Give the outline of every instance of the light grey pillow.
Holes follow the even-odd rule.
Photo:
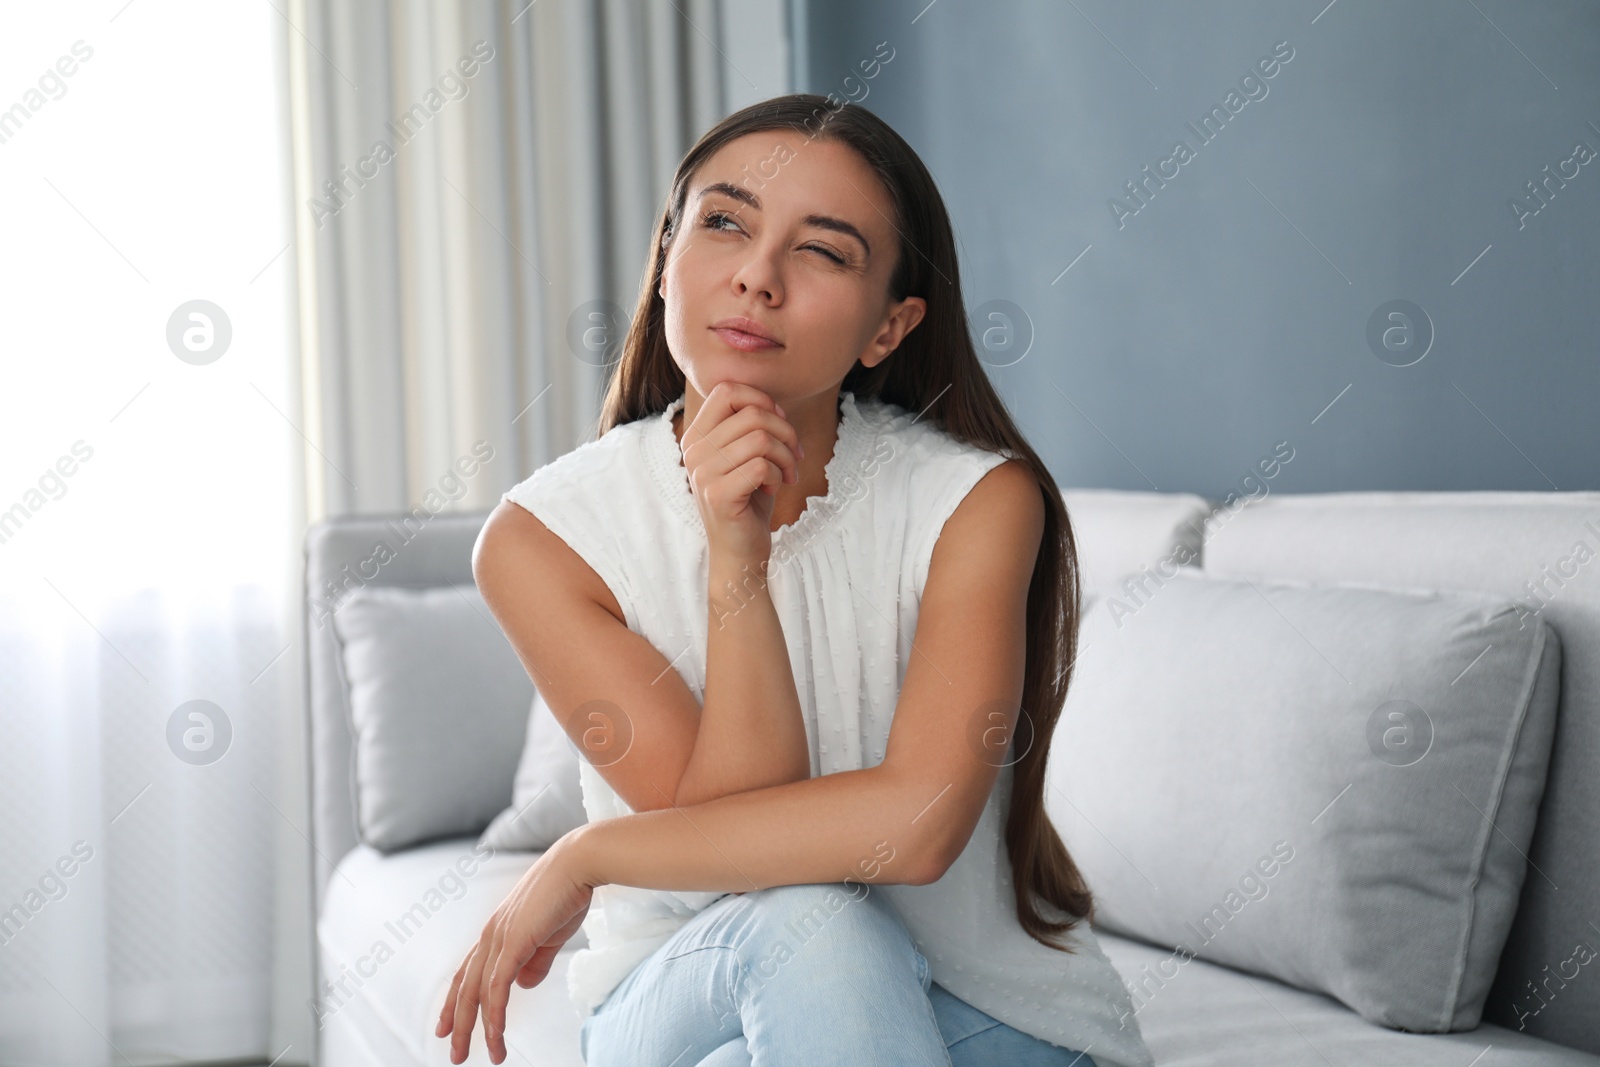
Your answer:
[[[366,586],[351,594],[334,615],[351,715],[357,827],[362,841],[384,854],[440,837],[479,833],[509,800],[533,685],[477,590],[447,586],[422,589]]]
[[[1333,996],[1373,1023],[1421,1033],[1477,1027],[1525,878],[1538,878],[1525,857],[1544,787],[1557,708],[1561,646],[1554,630],[1540,620],[1523,628],[1511,601],[1478,594],[1212,579],[1185,570],[1134,606],[1109,593],[1085,615],[1075,673],[1051,748],[1046,808],[1097,898],[1096,927],[1174,949],[1170,963],[1136,981],[1141,1007],[1195,955]]]
[[[536,691],[528,718],[527,736],[515,777],[512,805],[497,815],[479,839],[479,843],[497,850],[540,851],[549,848],[561,837],[588,821],[582,801],[577,749],[540,695]]]

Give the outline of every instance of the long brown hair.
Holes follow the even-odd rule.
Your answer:
[[[891,355],[870,369],[857,362],[839,386],[861,399],[874,397],[918,412],[952,437],[990,451],[1010,451],[1032,468],[1046,506],[1044,534],[1028,592],[1025,680],[1015,743],[1028,749],[1016,762],[1005,830],[1019,921],[1029,934],[1054,949],[1073,951],[1047,938],[1094,917],[1094,898],[1047,815],[1044,804],[1048,753],[1076,659],[1080,588],[1075,539],[1055,478],[1018,430],[976,356],[962,299],[955,243],[947,212],[933,179],[913,149],[885,122],[857,104],[838,105],[817,94],[788,94],[734,112],[704,134],[680,161],[654,234],[651,269],[646,273],[617,366],[609,381],[597,431],[603,435],[615,426],[660,413],[685,391],[685,378],[669,352],[664,333],[664,304],[658,292],[670,244],[682,217],[689,183],[698,168],[726,143],[750,133],[781,128],[851,146],[875,171],[892,200],[900,243],[889,295],[896,301],[913,294],[926,300],[926,315]],[[1041,913],[1036,900],[1045,900],[1070,917],[1056,922]]]

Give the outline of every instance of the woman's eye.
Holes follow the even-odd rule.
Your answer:
[[[708,229],[725,232],[722,223],[735,223],[734,217],[722,211],[710,211],[702,216],[702,223]],[[803,246],[804,249],[818,252],[836,264],[843,265],[847,260],[827,247],[815,244]]]

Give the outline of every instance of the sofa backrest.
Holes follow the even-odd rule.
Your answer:
[[[1600,976],[1578,971],[1600,969],[1594,951],[1600,944],[1600,802],[1600,492],[1353,492],[1320,494],[1273,494],[1249,502],[1235,511],[1219,510],[1207,523],[1202,570],[1217,577],[1302,580],[1318,583],[1357,582],[1399,587],[1488,592],[1524,604],[1529,618],[1542,618],[1558,632],[1562,650],[1559,710],[1553,752],[1518,908],[1482,1018],[1587,1052],[1600,1053]],[[1520,1003],[1525,1020],[1512,1010]]]
[[[1204,517],[1214,510],[1215,504],[1194,494],[1098,489],[1063,489],[1062,494],[1073,530],[1078,552],[1081,585],[1085,596],[1107,596],[1122,590],[1119,583],[1147,568],[1155,575],[1171,574],[1174,567],[1199,565],[1203,547]]]

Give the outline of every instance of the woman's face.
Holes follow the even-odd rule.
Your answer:
[[[849,147],[784,129],[747,134],[722,146],[691,178],[680,225],[667,252],[661,285],[668,347],[691,388],[703,398],[718,381],[730,380],[758,387],[781,403],[833,390],[857,360],[870,367],[887,357],[926,312],[923,298],[890,301],[887,284],[896,265],[898,242],[889,197],[876,175]],[[746,334],[713,328],[726,319],[744,317],[777,342],[764,346]]]

